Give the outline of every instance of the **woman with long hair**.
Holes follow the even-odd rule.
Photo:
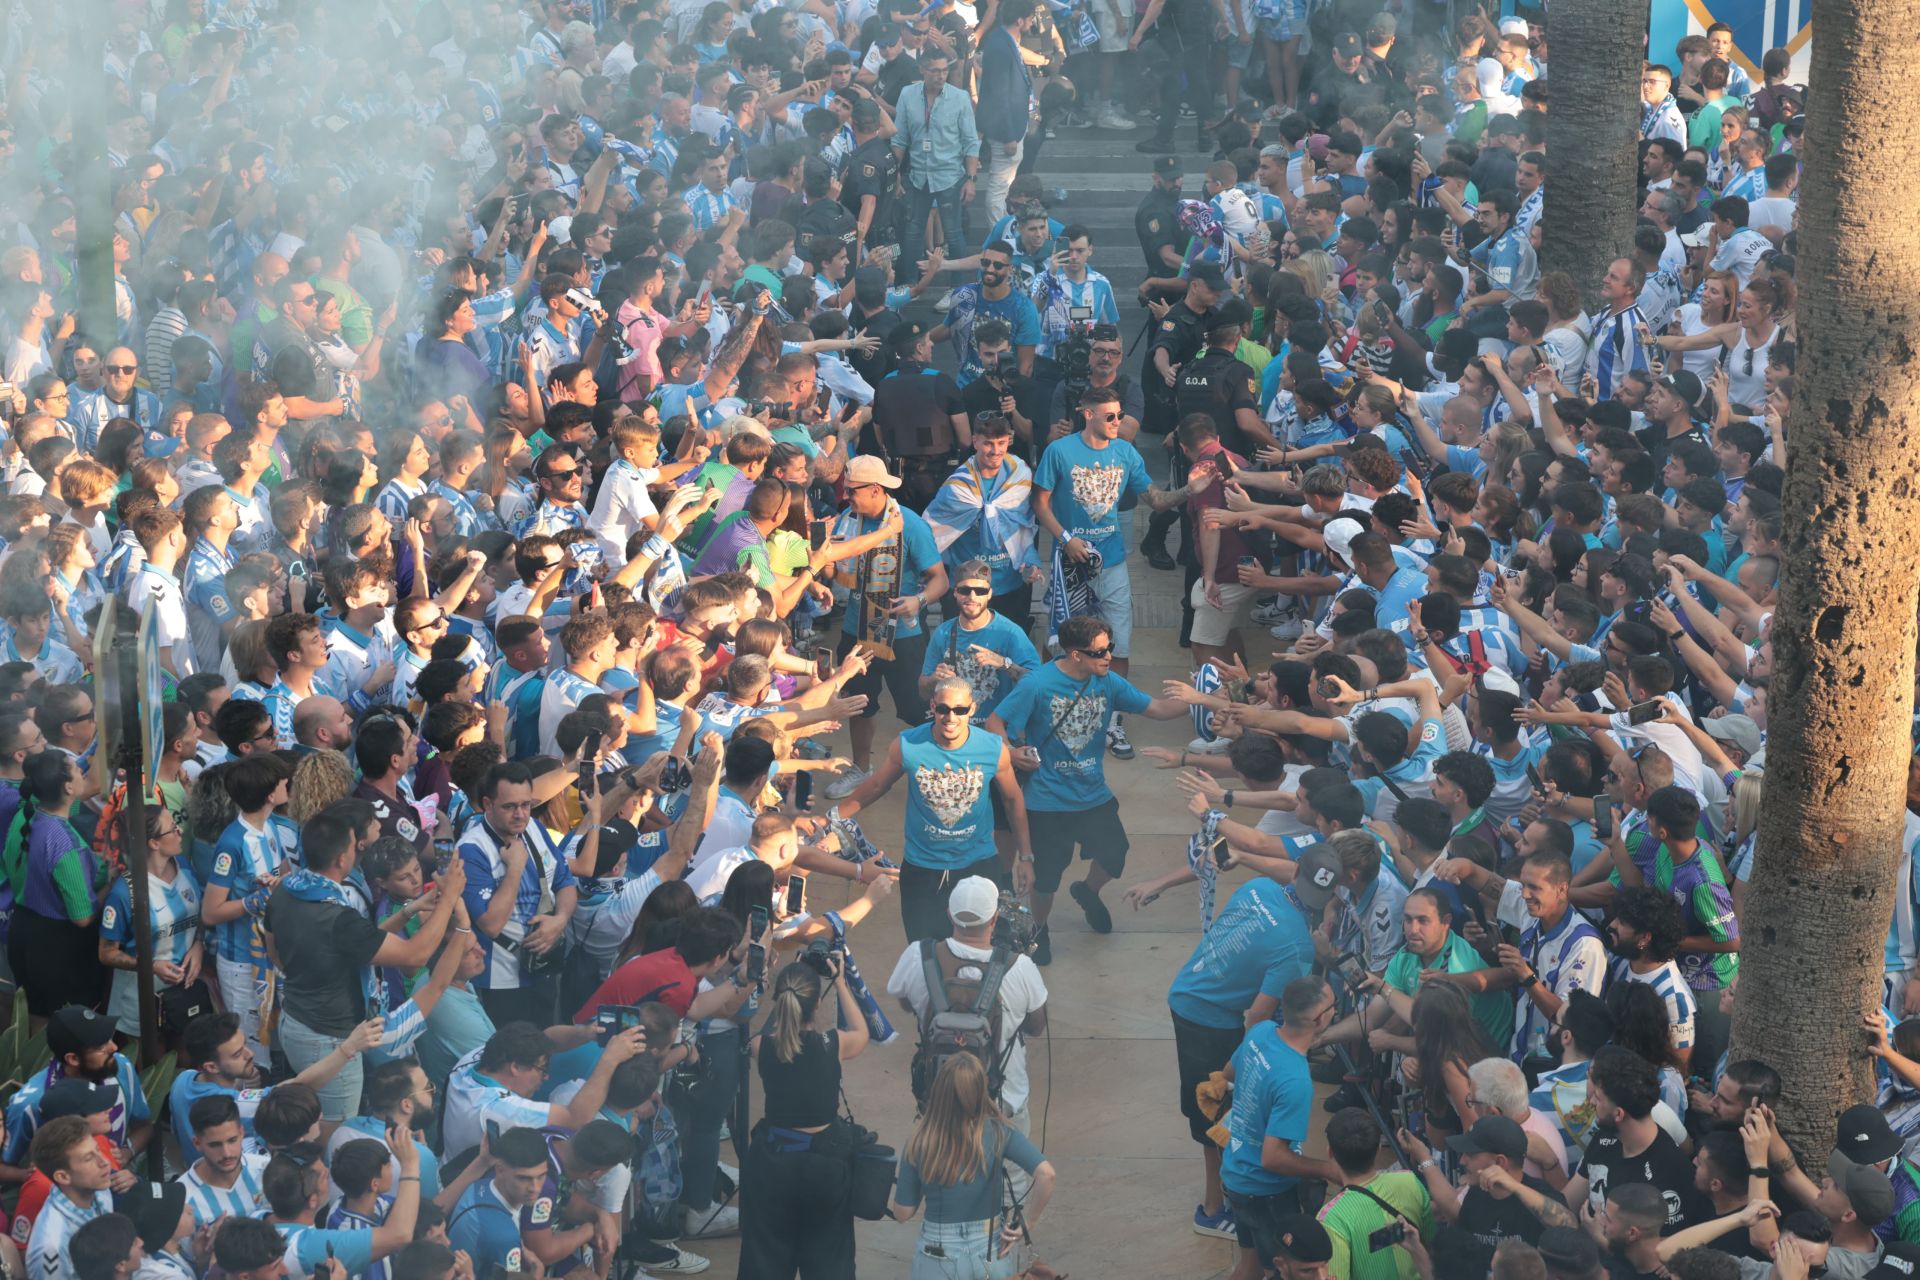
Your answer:
[[[1739,289],[1737,278],[1730,272],[1709,270],[1704,279],[1699,302],[1687,302],[1675,310],[1669,331],[1690,339],[1733,321],[1735,304]],[[1706,383],[1718,361],[1719,351],[1712,346],[1681,351],[1681,368],[1693,373]]]
[[[199,938],[200,886],[182,860],[186,835],[168,806],[155,804],[145,807],[145,827],[148,840],[148,912],[157,949],[153,965],[153,981],[156,994],[172,987],[189,986],[201,978],[205,954]],[[104,899],[97,953],[98,962],[113,970],[109,1012],[123,1035],[139,1035],[139,1002],[136,984],[136,942],[130,884],[124,873],[115,878]]]
[[[1496,479],[1509,474],[1513,463],[1532,448],[1530,433],[1525,426],[1511,419],[1504,419],[1483,433],[1476,447],[1479,456],[1486,465],[1485,477]]]
[[[357,781],[353,767],[342,752],[335,750],[314,750],[301,757],[289,782],[288,817],[302,826],[311,818],[339,801],[351,798]]]
[[[1472,1104],[1468,1068],[1475,1062],[1496,1053],[1473,1014],[1467,995],[1450,982],[1422,982],[1413,1004],[1411,1019],[1419,1084],[1425,1106],[1425,1123],[1429,1140],[1436,1145],[1446,1136],[1465,1131],[1479,1116]]]
[[[1672,1019],[1665,1001],[1648,983],[1635,981],[1615,981],[1604,997],[1615,1022],[1611,1042],[1630,1050],[1657,1067],[1660,1099],[1683,1115],[1687,1104],[1685,1081],[1679,1069],[1681,1062],[1672,1045]]]
[[[637,956],[660,950],[673,944],[677,921],[701,905],[692,889],[684,880],[673,880],[661,884],[648,895],[635,919],[629,936],[619,953],[614,966],[618,968]]]
[[[1765,779],[1765,769],[1748,766],[1743,769],[1730,790],[1726,821],[1727,830],[1722,839],[1723,862],[1732,880],[1731,893],[1735,915],[1738,919],[1742,911],[1752,870],[1758,818]]]
[[[1020,1228],[1009,1220],[1002,1227],[1004,1163],[1010,1161],[1032,1176],[1032,1189],[1019,1208],[1028,1229],[1037,1224],[1051,1196],[1056,1178],[1055,1169],[1028,1137],[1009,1124],[990,1094],[985,1064],[971,1054],[956,1054],[943,1063],[930,1088],[925,1110],[901,1156],[892,1212],[896,1221],[909,1221],[924,1203],[925,1217],[911,1272],[912,1280],[1003,1280],[1018,1273],[1013,1249],[1020,1239]]]
[[[1790,278],[1755,276],[1734,302],[1732,318],[1686,336],[1662,335],[1653,340],[1664,350],[1682,352],[1706,351],[1712,354],[1728,379],[1727,396],[1729,403],[1758,410],[1765,402],[1767,369],[1773,344],[1785,340],[1796,292]]]
[[[107,993],[106,970],[98,958],[98,911],[108,886],[109,870],[69,818],[83,778],[66,752],[46,750],[27,757],[20,786],[21,804],[4,842],[4,869],[15,899],[7,956],[36,1023],[70,1003],[96,1008]]]
[[[857,1136],[838,1114],[842,1064],[863,1052],[868,1042],[865,1018],[846,981],[840,957],[831,951],[822,958],[813,952],[784,966],[773,982],[757,1057],[764,1098],[764,1115],[754,1128],[742,1166],[740,1280],[789,1280],[800,1274],[811,1280],[851,1280],[856,1270],[849,1152]]]

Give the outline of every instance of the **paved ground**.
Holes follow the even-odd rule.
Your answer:
[[[1231,1243],[1194,1235],[1188,1222],[1200,1191],[1200,1159],[1176,1109],[1174,1057],[1165,993],[1174,971],[1195,944],[1199,915],[1192,891],[1174,892],[1137,915],[1119,907],[1119,887],[1176,866],[1192,827],[1170,778],[1143,758],[1124,763],[1108,757],[1107,773],[1132,843],[1126,879],[1106,893],[1116,917],[1115,932],[1105,937],[1090,933],[1078,908],[1063,893],[1054,918],[1054,963],[1043,972],[1050,991],[1050,1035],[1029,1047],[1034,1136],[1060,1173],[1057,1194],[1036,1235],[1040,1257],[1079,1276],[1178,1276],[1200,1280],[1227,1275],[1235,1254]],[[1046,149],[1041,171],[1047,187],[1065,186],[1070,198],[1055,216],[1088,224],[1096,241],[1095,266],[1114,283],[1128,342],[1139,330],[1142,314],[1132,301],[1145,267],[1132,232],[1133,211],[1149,185],[1149,160],[1132,149],[1143,132],[1063,131]],[[1135,615],[1132,680],[1151,694],[1166,680],[1190,675],[1186,651],[1177,646],[1180,574],[1154,572],[1132,555]],[[847,1065],[846,1091],[857,1118],[893,1146],[903,1146],[914,1121],[907,1075],[915,1034],[902,1018],[902,1036]],[[888,1223],[859,1224],[859,1265],[864,1276],[905,1276],[919,1226]],[[854,934],[855,953],[869,981],[882,985],[905,943],[892,901]],[[901,791],[863,815],[865,830],[882,847],[897,847],[901,825]],[[1135,745],[1185,746],[1193,731],[1184,718],[1170,722],[1129,721]],[[738,1245],[727,1240],[686,1243],[714,1260],[714,1275],[734,1274]],[[1250,657],[1262,661],[1273,646],[1257,628],[1248,634]],[[1202,158],[1187,150],[1188,188],[1197,193]],[[838,905],[833,888],[809,892],[820,905]],[[1179,133],[1189,148],[1194,134],[1189,121]],[[1138,371],[1138,351],[1126,367]]]

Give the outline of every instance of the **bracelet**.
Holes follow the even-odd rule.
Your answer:
[[[1430,1156],[1415,1164],[1415,1171],[1420,1172],[1437,1167],[1437,1162],[1435,1158]]]
[[[419,1174],[410,1175],[402,1174],[398,1179],[399,1182],[413,1181],[418,1182],[422,1181]]]
[[[465,928],[457,926],[454,926],[452,932],[467,934],[471,935],[474,931],[470,928]]]
[[[1677,630],[1668,634],[1668,639],[1676,644],[1685,638],[1685,632],[1681,630]]]

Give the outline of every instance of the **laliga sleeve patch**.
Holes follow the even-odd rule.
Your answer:
[[[522,1260],[522,1249],[515,1247],[507,1252],[504,1262],[505,1270],[511,1273],[516,1273],[521,1270]]]
[[[532,1205],[530,1221],[533,1226],[543,1226],[550,1223],[553,1213],[553,1200],[548,1197],[541,1197]]]
[[[226,875],[231,873],[233,866],[232,854],[223,851],[216,858],[214,869],[215,875]]]
[[[228,604],[225,597],[217,593],[209,597],[209,610],[216,614],[220,614],[228,611]]]
[[[117,912],[115,907],[108,905],[103,911],[101,920],[102,930],[111,930],[115,925],[117,918]]]

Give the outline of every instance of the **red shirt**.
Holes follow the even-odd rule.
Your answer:
[[[575,1024],[589,1023],[602,1005],[636,1006],[648,1001],[664,1002],[679,1017],[685,1017],[697,991],[698,982],[675,947],[667,948],[634,958],[614,971],[587,1000],[576,1014]]]
[[[1197,533],[1204,514],[1208,509],[1226,509],[1225,480],[1215,459],[1224,455],[1236,470],[1248,468],[1247,461],[1216,443],[1190,465],[1188,480],[1189,489],[1188,510]],[[1223,527],[1219,531],[1219,550],[1213,582],[1226,585],[1239,585],[1238,562],[1249,550],[1244,532],[1236,527]]]

